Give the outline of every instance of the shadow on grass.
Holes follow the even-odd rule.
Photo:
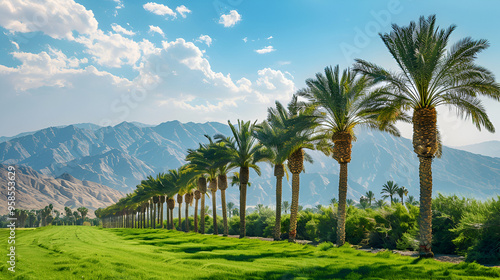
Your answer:
[[[223,259],[231,261],[249,262],[253,262],[257,259],[266,258],[280,259],[293,258],[303,258],[311,255],[311,253],[297,252],[269,252],[271,253],[248,254],[219,254],[215,253],[211,254],[207,253],[208,254],[200,253],[183,258],[188,259]],[[219,249],[220,247],[216,248]]]

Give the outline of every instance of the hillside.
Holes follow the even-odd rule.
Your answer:
[[[184,159],[187,148],[196,148],[200,142],[206,142],[205,134],[212,136],[217,133],[231,135],[228,125],[213,122],[203,123],[181,123],[177,121],[170,121],[154,126],[123,122],[113,127],[97,127],[86,125],[92,129],[73,126],[48,128],[0,143],[0,163],[26,165],[44,174],[56,177],[66,172],[80,180],[93,181],[121,191],[132,191],[139,182],[148,176],[176,168],[185,163]],[[356,132],[358,140],[353,145],[352,161],[349,165],[349,187],[348,198],[357,199],[368,190],[374,191],[376,198],[380,198],[381,187],[387,180],[393,180],[399,184],[407,187],[412,195],[418,199],[419,190],[418,173],[418,160],[412,149],[411,140],[395,137],[380,132],[360,130]],[[434,192],[451,193],[482,199],[486,199],[500,194],[500,158],[494,158],[445,147],[443,158],[434,160],[433,169]],[[313,164],[305,163],[305,173],[301,174],[300,203],[306,207],[318,204],[327,204],[331,198],[337,195],[339,165],[333,160],[316,151],[312,151]],[[261,178],[251,171],[250,178],[251,186],[248,192],[248,205],[274,205],[275,183],[271,166],[263,163]],[[238,189],[231,186],[228,190],[228,200],[238,204]],[[284,180],[283,200],[291,200],[291,183]]]
[[[53,204],[55,209],[62,212],[65,206],[74,209],[83,206],[90,209],[89,216],[94,217],[93,210],[106,207],[117,202],[125,193],[112,189],[103,185],[88,181],[82,181],[75,178],[68,174],[62,174],[60,177],[56,178],[41,174],[29,167],[16,165],[16,174],[15,174],[17,186],[16,191],[16,208],[23,209],[41,209],[49,204]],[[2,186],[7,186],[7,165],[0,164],[0,184],[2,187],[0,190],[0,200],[3,202],[7,201],[7,189]],[[0,215],[7,214],[7,208],[2,206]]]
[[[483,142],[475,144],[457,147],[457,149],[467,151],[473,153],[479,154],[492,157],[496,157],[500,158],[500,141],[486,141],[488,142]]]

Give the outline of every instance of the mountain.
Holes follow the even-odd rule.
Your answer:
[[[56,210],[63,212],[65,206],[74,210],[82,206],[89,208],[90,217],[95,217],[93,210],[106,207],[116,202],[126,194],[110,188],[106,186],[89,181],[81,181],[66,173],[56,178],[44,175],[26,166],[21,166],[15,165],[15,181],[17,186],[15,191],[16,203],[16,208],[23,209],[40,209],[52,203]],[[0,184],[7,187],[8,179],[8,165],[0,164]],[[7,201],[7,188],[3,186],[0,190],[0,196],[2,201]],[[7,207],[2,207],[0,211],[1,215],[7,214]]]
[[[100,126],[95,124],[89,123],[82,123],[78,124],[73,124],[73,126],[84,129],[95,130],[96,130],[102,127]],[[0,136],[0,143],[3,142],[13,139],[28,135],[31,135],[37,132],[35,131],[31,131],[33,132],[27,132],[21,133],[11,137],[4,136]],[[148,125],[142,124],[137,122],[136,124],[139,126],[141,125],[146,126]],[[67,126],[58,126],[55,128],[62,128]]]
[[[0,143],[0,163],[26,165],[44,174],[56,177],[65,172],[80,180],[89,180],[126,192],[133,190],[137,184],[148,176],[176,168],[185,163],[184,159],[188,148],[197,148],[199,143],[208,143],[204,135],[224,134],[231,135],[228,125],[214,122],[200,123],[181,123],[177,121],[170,121],[154,126],[140,125],[124,122],[113,127],[109,126],[96,129],[89,129],[72,126],[45,129]],[[390,179],[409,189],[409,194],[419,198],[418,160],[408,139],[394,137],[382,132],[359,130],[357,134],[357,142],[353,143],[352,160],[348,167],[349,179],[348,197],[356,200],[368,190],[372,190],[378,199],[383,184]],[[435,159],[433,165],[434,193],[457,194],[480,199],[487,199],[500,194],[500,158],[493,158],[445,147],[442,159]],[[316,151],[308,151],[315,162],[305,164],[305,173],[301,174],[300,203],[306,207],[318,204],[328,204],[332,197],[337,197],[339,166],[337,162]],[[260,177],[251,171],[250,178],[251,186],[248,191],[248,205],[273,205],[275,200],[275,181],[272,167],[268,164],[260,164],[262,173]],[[228,200],[238,204],[238,187],[230,187],[227,192]],[[283,200],[291,200],[291,183],[284,179]]]
[[[467,151],[472,153],[484,155],[485,156],[496,157],[500,158],[500,141],[486,141],[488,142],[483,142],[475,144],[458,147],[455,148],[457,149]]]

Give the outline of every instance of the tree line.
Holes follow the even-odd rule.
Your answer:
[[[286,228],[290,242],[296,239],[300,186],[300,174],[303,170],[304,161],[312,161],[306,151],[316,149],[333,158],[339,163],[338,201],[335,228],[337,245],[345,244],[348,165],[351,160],[352,142],[356,140],[355,128],[360,127],[383,131],[399,137],[396,122],[405,122],[413,125],[413,149],[419,161],[419,179],[420,187],[418,229],[419,250],[422,257],[432,257],[432,160],[442,154],[440,136],[437,127],[437,107],[442,105],[455,109],[459,116],[470,120],[479,128],[494,132],[494,128],[479,97],[484,96],[500,101],[500,87],[491,72],[475,63],[476,56],[490,45],[487,40],[474,40],[467,37],[448,47],[450,35],[456,30],[454,25],[444,29],[436,25],[436,17],[432,15],[405,26],[392,25],[392,32],[379,35],[398,67],[398,71],[391,71],[379,65],[357,58],[353,67],[342,70],[338,66],[325,68],[323,73],[318,73],[312,78],[306,80],[306,87],[297,91],[286,106],[277,101],[274,107],[268,109],[267,119],[259,123],[239,120],[235,125],[228,121],[231,132],[230,136],[221,135],[207,136],[208,143],[187,151],[187,164],[143,181],[134,192],[108,208],[99,210],[98,216],[103,218],[104,227],[163,227],[163,206],[167,205],[167,228],[173,228],[173,210],[177,201],[179,225],[182,217],[181,206],[185,202],[185,221],[184,230],[189,231],[188,207],[195,201],[194,230],[205,234],[205,197],[212,198],[214,234],[218,232],[215,199],[219,189],[221,194],[223,234],[228,235],[227,215],[225,197],[230,171],[239,186],[239,236],[244,237],[246,233],[246,200],[250,169],[260,175],[259,162],[268,162],[273,165],[276,179],[276,204],[274,232],[274,240],[280,240],[281,231],[282,179],[289,171],[292,175],[292,191],[289,226]],[[360,201],[371,204],[369,196]],[[389,193],[392,203],[398,198]]]

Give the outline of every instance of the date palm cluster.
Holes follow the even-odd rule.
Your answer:
[[[99,211],[105,226],[148,227],[163,226],[163,206],[167,202],[167,228],[173,228],[172,213],[176,200],[179,208],[179,228],[189,231],[188,207],[195,199],[194,231],[205,232],[205,196],[212,198],[214,233],[217,234],[217,226],[215,198],[219,189],[222,200],[224,235],[227,235],[227,215],[225,197],[228,172],[235,172],[239,187],[240,237],[245,237],[245,221],[247,189],[251,170],[260,175],[259,162],[268,162],[273,165],[276,179],[276,221],[274,239],[279,241],[281,232],[282,178],[290,172],[292,176],[292,193],[288,234],[290,242],[295,240],[300,186],[300,173],[304,171],[304,161],[311,161],[311,157],[304,151],[315,149],[335,159],[339,165],[337,233],[337,245],[344,245],[348,179],[348,165],[351,161],[352,143],[356,141],[355,128],[363,127],[383,131],[399,137],[395,123],[399,121],[413,124],[413,147],[419,161],[420,195],[420,252],[422,257],[433,256],[431,249],[432,216],[431,212],[432,176],[431,164],[434,157],[441,154],[441,147],[437,124],[437,107],[443,105],[457,109],[459,116],[472,120],[478,129],[485,128],[493,133],[494,128],[486,113],[479,97],[484,96],[500,101],[500,87],[491,72],[475,63],[476,56],[490,45],[486,40],[474,40],[467,37],[448,47],[449,36],[455,30],[455,26],[443,29],[436,25],[435,15],[404,26],[393,25],[391,32],[379,35],[396,63],[399,71],[392,71],[358,58],[351,69],[340,70],[339,66],[325,68],[323,73],[317,73],[314,78],[306,79],[306,87],[298,91],[286,107],[277,101],[274,108],[269,108],[267,119],[259,123],[239,120],[235,126],[228,120],[232,133],[229,137],[223,135],[207,136],[208,143],[187,151],[186,165],[143,181],[134,192],[114,205]],[[384,193],[393,200],[392,196],[400,192],[405,195],[406,190],[389,181],[384,187]],[[181,205],[184,201],[186,207],[185,226],[181,227]],[[201,199],[199,229],[198,224],[198,203]]]

